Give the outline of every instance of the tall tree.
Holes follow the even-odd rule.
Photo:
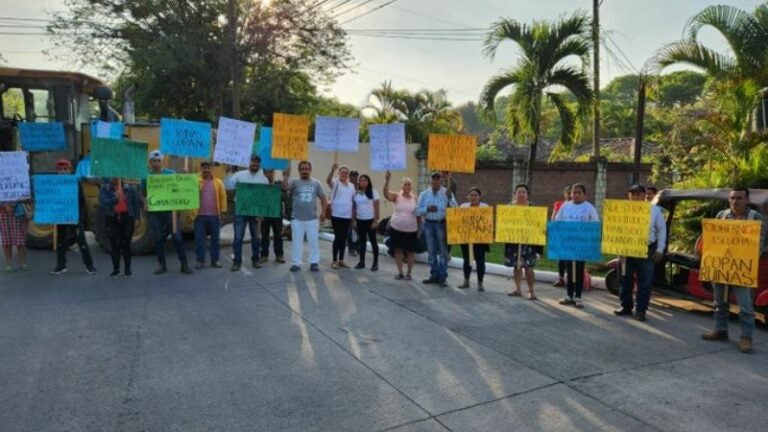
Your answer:
[[[307,89],[314,96],[314,83],[332,80],[336,73],[345,68],[350,57],[345,33],[323,8],[314,8],[299,0],[274,0],[270,2],[237,0],[67,0],[67,10],[54,14],[54,22],[49,29],[60,46],[71,52],[88,53],[76,58],[83,63],[98,67],[114,76],[119,76],[122,83],[137,83],[137,106],[153,117],[164,115],[203,119],[211,119],[221,114],[230,115],[241,105],[246,116],[264,117],[272,112],[253,112],[252,101],[265,108],[284,107],[295,108],[295,102],[306,97]],[[268,100],[244,100],[240,105],[235,99],[248,96],[272,97]],[[270,93],[253,87],[265,83],[279,90]]]
[[[579,12],[554,22],[536,21],[529,25],[510,19],[503,19],[493,24],[485,40],[484,54],[493,59],[500,44],[508,40],[515,42],[523,53],[515,66],[492,77],[482,91],[479,104],[488,116],[494,116],[495,101],[500,92],[509,86],[513,87],[506,115],[507,125],[512,136],[529,144],[530,148],[526,181],[531,184],[533,168],[541,135],[542,105],[545,98],[557,108],[561,124],[559,146],[570,148],[577,139],[580,124],[579,117],[583,118],[591,107],[592,95],[588,78],[581,68],[568,63],[569,59],[578,58],[584,64],[589,53],[590,20],[584,13]],[[562,90],[571,94],[576,102],[576,111],[567,102]]]

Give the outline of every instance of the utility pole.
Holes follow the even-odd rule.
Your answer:
[[[231,53],[231,70],[232,92],[232,118],[239,119],[241,114],[240,103],[240,92],[241,82],[240,75],[241,73],[237,45],[237,25],[238,17],[236,0],[228,0],[228,11],[227,15],[229,38]]]
[[[594,97],[593,104],[593,135],[592,140],[593,154],[593,158],[596,159],[600,157],[600,59],[599,61],[600,43],[599,8],[602,0],[593,0],[593,14],[592,33],[593,55],[593,93]]]
[[[640,176],[641,152],[644,133],[644,119],[646,99],[646,77],[642,73],[639,77],[638,102],[637,110],[635,138],[634,153],[634,166],[632,178],[632,183],[635,184],[640,182]]]

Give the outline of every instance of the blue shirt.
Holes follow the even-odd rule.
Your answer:
[[[420,193],[415,213],[418,216],[424,216],[427,221],[443,221],[446,217],[446,208],[451,207],[458,207],[454,196],[452,193],[450,200],[447,195],[447,189],[441,186],[438,192],[434,192],[432,188],[425,190]],[[428,213],[427,208],[433,205],[437,207],[437,211]]]

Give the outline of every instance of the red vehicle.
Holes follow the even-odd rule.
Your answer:
[[[654,290],[681,295],[686,298],[712,304],[713,294],[711,282],[703,282],[699,280],[700,257],[696,251],[696,235],[689,241],[675,241],[686,229],[697,228],[700,235],[701,217],[695,219],[685,219],[680,216],[682,206],[706,206],[707,217],[714,217],[717,211],[728,208],[728,196],[731,189],[704,189],[676,190],[669,189],[660,191],[653,202],[664,209],[667,228],[667,245],[663,260],[655,266]],[[762,256],[759,263],[758,278],[758,285],[754,293],[755,310],[768,315],[768,256]],[[750,207],[765,215],[768,208],[768,189],[750,189]],[[618,258],[606,264],[612,269],[605,276],[606,287],[612,293],[618,296],[620,280],[617,270]],[[735,305],[735,298],[731,295],[731,302]]]

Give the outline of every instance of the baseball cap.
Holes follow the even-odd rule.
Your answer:
[[[70,161],[66,159],[58,159],[55,165],[57,169],[62,168],[71,168],[72,166]]]
[[[439,178],[443,177],[441,176],[443,175],[439,172],[437,171],[430,173],[430,179]]]
[[[212,162],[206,160],[201,162],[201,168],[202,166],[206,166],[210,167],[213,166]]]
[[[643,193],[645,192],[645,188],[643,185],[639,184],[635,184],[631,185],[628,191],[629,192],[638,192]]]
[[[149,160],[158,160],[162,161],[164,158],[164,157],[160,150],[154,150],[149,153]]]

